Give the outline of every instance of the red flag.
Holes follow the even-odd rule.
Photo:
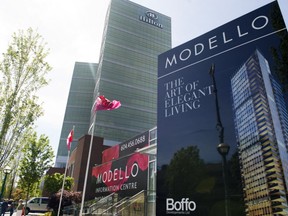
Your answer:
[[[116,100],[111,101],[107,99],[102,95],[102,96],[97,97],[96,101],[95,110],[95,111],[104,110],[113,110],[119,108],[121,105],[120,101],[116,101]]]
[[[72,129],[69,134],[67,138],[67,146],[68,152],[70,150],[72,141],[73,141],[74,131],[73,129]]]

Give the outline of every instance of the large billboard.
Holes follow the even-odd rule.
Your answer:
[[[118,145],[116,145],[103,151],[102,156],[102,164],[93,167],[92,172],[93,180],[93,184],[96,184],[96,189],[95,191],[96,197],[103,197],[108,195],[114,192],[118,193],[119,197],[123,197],[132,196],[141,191],[147,189],[148,156],[146,155],[135,152],[138,149],[140,149],[148,145],[149,141],[149,131],[146,132],[134,137],[131,139]]]
[[[287,210],[287,204],[288,157],[287,152],[288,140],[287,89],[288,59],[288,40],[287,31],[277,2],[273,2],[262,7],[164,53],[158,56],[158,115],[157,168],[157,215],[177,215],[181,214],[190,215],[216,216],[231,215],[263,215],[284,214]]]

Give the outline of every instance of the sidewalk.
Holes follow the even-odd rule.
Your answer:
[[[28,216],[44,216],[44,213],[29,213]],[[7,212],[6,211],[5,216],[10,216],[10,214],[11,213]],[[14,212],[12,216],[16,216],[16,212]]]

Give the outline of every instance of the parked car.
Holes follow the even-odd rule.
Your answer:
[[[30,212],[46,212],[47,210],[47,205],[49,201],[49,198],[47,197],[34,197],[29,200],[28,199],[26,210],[26,214],[28,214]],[[25,203],[23,203],[24,205],[25,207]]]

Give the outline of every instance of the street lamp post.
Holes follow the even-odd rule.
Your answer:
[[[230,214],[229,205],[229,196],[227,182],[227,167],[226,156],[228,155],[230,148],[229,144],[221,143],[217,146],[217,149],[219,153],[222,157],[223,176],[224,185],[225,199],[225,210],[226,216],[229,216]]]
[[[11,171],[11,168],[8,166],[6,166],[3,170],[4,174],[4,178],[3,182],[0,196],[0,200],[1,200],[4,192],[6,181],[8,173],[9,175]]]
[[[227,165],[226,156],[228,155],[230,148],[230,146],[229,145],[224,143],[224,128],[221,121],[220,112],[219,107],[217,90],[215,77],[214,75],[215,71],[215,67],[214,64],[212,64],[210,70],[210,75],[211,75],[214,88],[215,99],[216,111],[216,115],[217,121],[216,128],[219,134],[219,143],[217,147],[217,149],[219,153],[222,157],[223,175],[224,188],[225,198],[225,215],[228,216],[230,215],[229,202],[228,182],[227,181]]]

